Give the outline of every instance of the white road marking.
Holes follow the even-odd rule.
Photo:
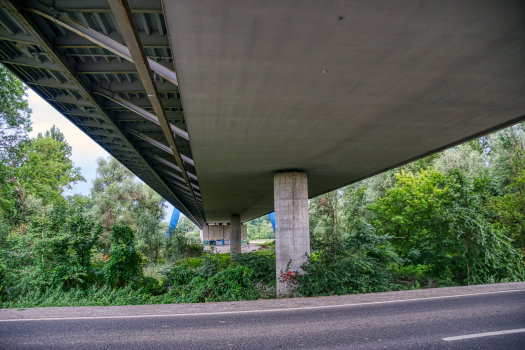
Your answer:
[[[512,290],[488,292],[464,294],[444,296],[418,298],[397,300],[393,300],[372,302],[364,302],[360,303],[328,305],[315,306],[295,307],[275,309],[249,310],[215,312],[185,313],[187,314],[155,314],[133,315],[90,316],[64,317],[54,317],[7,319],[0,319],[0,322],[37,321],[68,320],[101,319],[114,319],[137,318],[179,317],[186,316],[198,316],[221,315],[248,313],[273,312],[318,309],[340,307],[350,307],[366,305],[384,304],[391,303],[405,302],[427,300],[452,298],[468,296],[486,295],[491,294],[518,292],[524,292],[525,289],[518,289],[516,290]]]
[[[441,338],[445,341],[452,341],[466,339],[474,338],[491,336],[508,334],[519,333],[525,332],[525,328],[521,328],[523,329],[517,329],[500,331],[492,332],[481,333],[465,335],[452,337],[445,338]]]

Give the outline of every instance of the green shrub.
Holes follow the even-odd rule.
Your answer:
[[[203,259],[202,258],[201,264],[196,270],[197,274],[204,278],[208,278],[213,276],[218,272],[220,263],[221,263],[221,257],[216,254],[206,254]]]
[[[163,284],[168,288],[177,287],[186,285],[190,283],[192,279],[199,275],[187,265],[180,265],[176,266],[169,270],[164,270],[160,273],[164,275]]]
[[[371,232],[367,232],[339,240],[334,240],[327,243],[316,242],[315,255],[307,256],[307,261],[302,267],[306,273],[298,276],[298,291],[304,296],[314,296],[337,295],[388,291],[394,288],[392,275],[389,270],[390,265],[401,261],[393,251],[388,241],[390,237],[386,236],[378,236]]]
[[[189,283],[185,284],[173,285],[173,289],[168,292],[164,298],[164,302],[192,303],[207,302],[229,301],[254,300],[260,297],[259,293],[253,286],[250,279],[251,270],[243,266],[233,267],[231,266],[226,269],[219,272],[213,276],[207,279],[199,275],[194,276]],[[190,274],[183,273],[184,278],[189,278]]]
[[[2,296],[3,296],[5,292],[4,289],[5,279],[6,271],[5,266],[3,263],[2,259],[0,259],[0,301],[2,300]]]
[[[150,294],[155,295],[160,295],[164,293],[165,289],[164,285],[161,285],[158,280],[152,277],[143,277],[140,281],[140,282],[139,286],[145,291]]]
[[[1,308],[19,308],[42,307],[79,306],[106,306],[133,305],[154,304],[159,303],[161,299],[153,296],[142,289],[133,289],[131,285],[123,288],[113,289],[106,287],[92,286],[85,289],[80,287],[71,288],[67,291],[60,287],[52,288],[45,290],[30,290],[26,293],[17,296],[16,299],[12,299],[0,304]]]
[[[253,271],[244,266],[230,266],[228,258],[228,266],[224,268],[218,267],[225,258],[217,254],[207,254],[202,260],[200,265],[196,269],[186,265],[178,265],[167,271],[163,271],[165,288],[169,289],[168,293],[164,296],[162,302],[167,303],[191,303],[200,302],[223,301],[253,300],[259,298],[260,294],[253,286],[250,278]]]
[[[111,236],[113,241],[109,255],[109,259],[104,266],[103,270],[106,283],[109,287],[123,286],[131,282],[138,282],[142,274],[142,268],[140,264],[142,260],[141,257],[134,247],[134,235],[132,230],[127,226],[111,226]]]
[[[203,288],[200,289],[199,294],[202,298],[204,302],[222,301],[257,300],[260,296],[259,292],[254,288],[251,282],[250,276],[252,272],[250,269],[244,266],[238,266],[236,267],[230,267],[225,270],[221,271],[207,281]]]
[[[252,270],[251,279],[254,282],[263,282],[269,284],[275,284],[276,278],[276,260],[275,255],[265,255],[255,251],[253,252],[239,254],[235,254],[232,261],[242,266],[245,266]]]
[[[202,255],[203,251],[203,246],[200,241],[196,241],[195,237],[190,233],[186,232],[182,227],[178,227],[173,230],[170,233],[165,239],[165,256],[173,260],[181,260],[185,258],[198,256]]]
[[[407,264],[393,267],[393,272],[396,277],[401,280],[408,281],[416,281],[420,283],[426,281],[432,270],[430,266],[426,265],[419,264],[417,265]]]
[[[26,284],[35,289],[54,288],[58,286],[66,289],[80,286],[84,287],[92,283],[96,283],[100,276],[97,271],[91,264],[91,259],[94,246],[102,230],[97,223],[87,220],[84,215],[85,203],[74,198],[67,202],[59,203],[42,211],[39,215],[35,215],[30,222],[18,231],[11,234],[8,239],[11,250],[5,250],[9,256],[7,270],[8,280],[4,281],[5,293],[15,293],[26,288]]]

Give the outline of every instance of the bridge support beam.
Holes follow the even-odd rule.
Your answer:
[[[299,172],[284,172],[274,175],[274,197],[275,219],[276,255],[276,262],[277,282],[276,287],[278,296],[289,295],[293,290],[293,285],[287,283],[279,282],[281,271],[286,272],[288,263],[290,262],[288,269],[289,271],[302,273],[301,265],[306,261],[306,254],[310,252],[309,220],[308,203],[308,194],[307,177],[305,173]]]
[[[230,216],[230,255],[232,258],[234,254],[241,253],[241,220],[240,215],[235,214]]]

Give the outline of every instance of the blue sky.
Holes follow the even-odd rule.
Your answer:
[[[67,190],[67,194],[71,194],[78,193],[88,195],[93,181],[96,174],[96,159],[99,157],[109,157],[108,153],[65,118],[46,102],[30,89],[28,101],[33,112],[32,114],[33,130],[29,135],[35,137],[38,133],[42,133],[49,129],[54,125],[59,128],[64,135],[67,141],[72,147],[73,151],[72,158],[74,164],[82,169],[82,173],[87,181],[77,183],[72,190]],[[170,204],[163,221],[169,222],[173,208]]]

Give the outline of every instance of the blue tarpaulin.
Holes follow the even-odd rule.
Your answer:
[[[168,230],[166,234],[166,237],[169,237],[175,228],[176,228],[180,214],[180,212],[178,209],[174,208],[171,218]]]
[[[273,228],[275,234],[275,212],[271,212],[273,213],[269,213],[268,215],[271,221]]]

